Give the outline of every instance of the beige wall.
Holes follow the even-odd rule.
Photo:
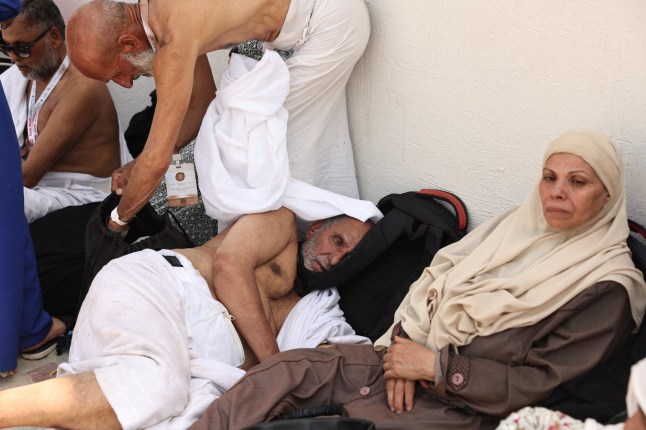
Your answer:
[[[642,0],[600,0],[570,1],[548,0],[482,0],[474,1],[436,0],[369,0],[373,28],[371,43],[350,85],[351,121],[362,194],[367,199],[377,199],[385,193],[427,186],[452,189],[464,198],[476,224],[521,201],[537,177],[542,153],[548,142],[566,128],[589,127],[608,133],[620,146],[626,160],[629,204],[629,215],[646,224],[646,24],[646,3]]]
[[[646,224],[646,21],[646,3],[642,0],[574,0],[367,0],[374,28],[367,51],[349,84],[350,119],[362,197],[375,201],[387,193],[427,187],[445,188],[456,192],[466,201],[474,225],[520,202],[538,176],[541,154],[550,140],[569,127],[591,127],[609,134],[619,144],[626,160],[630,216]],[[119,108],[122,124],[148,103],[153,81],[141,79],[131,91],[111,87]],[[215,74],[219,78],[226,56],[219,53],[210,55]],[[59,0],[60,4],[84,0]]]

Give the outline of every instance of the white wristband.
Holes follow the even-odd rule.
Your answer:
[[[119,217],[116,206],[112,211],[110,217],[113,222],[120,226],[125,226],[127,225],[129,221],[127,222],[123,222]]]

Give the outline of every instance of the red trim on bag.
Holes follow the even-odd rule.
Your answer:
[[[453,207],[458,219],[458,225],[459,229],[464,231],[468,225],[468,214],[464,202],[460,198],[453,194],[449,192],[436,189],[420,189],[418,193],[432,196],[440,199],[450,203]]]
[[[640,224],[635,221],[628,219],[628,223],[630,230],[631,231],[640,234],[645,240],[646,238],[646,228],[645,228]]]

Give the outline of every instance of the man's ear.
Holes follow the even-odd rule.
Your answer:
[[[124,35],[119,36],[117,40],[119,50],[125,53],[134,53],[139,51],[139,47],[140,41],[135,37],[131,35],[127,34],[122,34]]]
[[[313,222],[308,229],[305,236],[305,239],[310,239],[315,232],[322,226],[325,220],[319,220]]]
[[[62,43],[62,36],[58,28],[54,27],[53,26],[50,30],[50,34],[52,45],[52,46],[56,48],[57,47]]]

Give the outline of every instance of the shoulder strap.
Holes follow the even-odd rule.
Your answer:
[[[423,197],[430,196],[433,198],[448,202],[452,207],[458,220],[458,227],[461,231],[465,232],[468,226],[468,212],[464,203],[459,197],[452,193],[447,191],[436,189],[422,189],[417,192],[417,194]]]

